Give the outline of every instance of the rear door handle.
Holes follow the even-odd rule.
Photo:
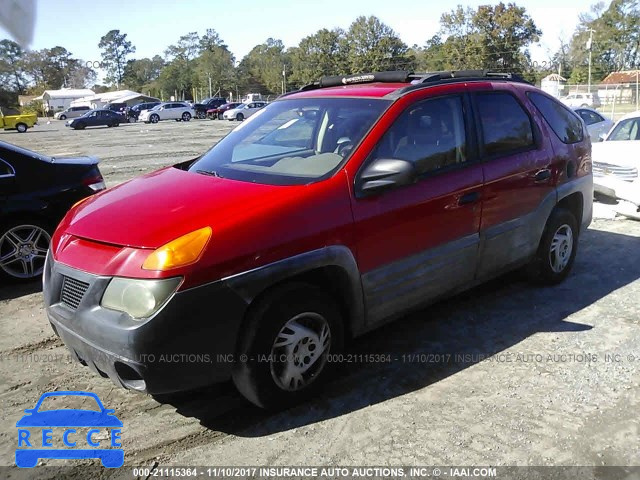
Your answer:
[[[543,182],[550,179],[551,177],[551,170],[549,169],[542,169],[535,174],[534,178],[535,182]]]
[[[477,202],[479,200],[480,196],[479,192],[475,191],[474,192],[470,192],[463,195],[459,198],[458,204],[461,205],[469,204]]]

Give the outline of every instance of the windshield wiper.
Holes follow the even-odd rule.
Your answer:
[[[204,175],[211,176],[219,178],[223,178],[215,171],[201,170],[196,170],[196,173],[199,173]]]

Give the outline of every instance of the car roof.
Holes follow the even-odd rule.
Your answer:
[[[626,120],[632,118],[639,118],[640,116],[640,110],[639,110],[632,112],[625,115],[619,119],[616,123],[622,121],[622,120]]]

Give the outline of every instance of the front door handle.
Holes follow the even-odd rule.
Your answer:
[[[469,204],[477,202],[479,200],[480,196],[479,192],[475,191],[474,192],[470,192],[463,195],[459,198],[458,204],[461,205]]]
[[[551,170],[549,169],[542,169],[537,172],[534,177],[535,182],[543,182],[550,179],[551,177]]]

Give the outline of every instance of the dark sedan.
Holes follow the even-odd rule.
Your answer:
[[[56,158],[47,156],[0,141],[0,279],[21,280],[35,279],[42,274],[45,258],[53,231],[67,211],[77,202],[105,188],[104,180],[97,166],[99,160],[89,157],[67,158]]]
[[[211,119],[218,119],[223,120],[223,113],[228,110],[233,109],[243,104],[235,101],[235,103],[227,103],[222,105],[218,107],[207,110],[207,117]]]
[[[123,121],[123,116],[117,113],[107,109],[98,109],[96,110],[92,110],[88,112],[80,117],[67,121],[65,125],[77,130],[81,130],[87,127],[99,126],[116,127]]]

